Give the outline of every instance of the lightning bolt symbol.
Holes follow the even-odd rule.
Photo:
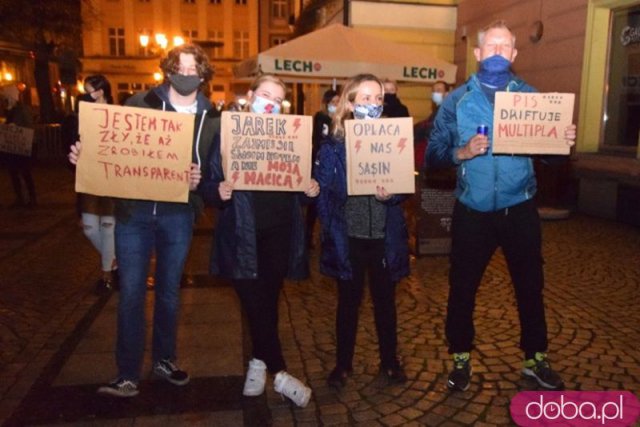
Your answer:
[[[296,133],[298,129],[301,125],[301,120],[300,118],[296,118],[294,121],[293,125],[294,127],[294,133]]]
[[[355,144],[356,152],[357,153],[358,153],[361,147],[362,142],[360,141],[362,140],[357,140]]]
[[[239,176],[239,171],[234,171],[234,173],[232,175],[232,181],[234,184],[237,180]]]
[[[298,176],[297,180],[297,184],[300,185],[300,183],[301,183],[303,179],[302,176]]]
[[[402,153],[406,145],[406,138],[401,138],[399,141],[398,145],[397,145],[400,149],[399,153]]]

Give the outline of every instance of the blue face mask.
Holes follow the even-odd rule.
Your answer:
[[[279,114],[281,109],[280,104],[274,102],[266,98],[262,97],[256,95],[251,105],[251,110],[253,113],[266,114]]]
[[[364,119],[377,119],[381,117],[383,109],[383,105],[367,104],[355,104],[353,114],[354,118],[359,120]]]
[[[511,66],[511,62],[505,58],[499,55],[494,55],[481,61],[477,76],[480,82],[492,87],[502,88],[502,87],[506,86],[511,76],[510,68]]]

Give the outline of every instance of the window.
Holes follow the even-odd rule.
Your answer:
[[[109,43],[109,47],[110,55],[115,56],[125,56],[125,47],[124,28],[108,28]]]
[[[244,58],[248,56],[249,52],[249,39],[248,32],[234,31],[234,58]]]
[[[604,149],[624,152],[629,151],[636,154],[640,135],[640,123],[638,119],[640,115],[640,5],[629,7],[612,11],[610,34],[607,84],[608,88],[604,121],[604,138],[601,145]]]
[[[194,4],[197,2],[194,0],[183,0],[183,3],[186,4]]]
[[[209,0],[209,4],[221,4],[222,2],[222,0]]]
[[[183,30],[183,37],[184,35],[185,39],[194,40],[198,38],[198,31],[196,30]]]
[[[288,10],[288,0],[272,0],[272,18],[283,19],[288,18],[289,15]]]
[[[141,3],[150,3],[150,0],[137,0]]]
[[[209,30],[207,34],[208,36],[208,40],[216,42],[223,43],[224,41],[224,36],[223,31],[215,31]],[[212,48],[212,58],[223,58],[223,45]]]
[[[270,46],[276,46],[287,42],[287,37],[285,36],[273,36],[271,37]]]
[[[247,0],[235,0],[235,4],[238,5],[247,5]]]

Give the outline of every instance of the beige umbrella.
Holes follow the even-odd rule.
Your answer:
[[[289,82],[312,83],[331,82],[332,79],[346,79],[360,73],[371,73],[380,77],[400,81],[430,83],[440,80],[450,83],[455,83],[456,66],[444,60],[428,57],[408,46],[375,37],[359,30],[338,24],[334,24],[323,28],[267,50],[238,64],[234,69],[236,78],[251,77],[261,73],[274,73]]]

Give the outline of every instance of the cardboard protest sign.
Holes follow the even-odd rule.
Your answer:
[[[566,155],[570,153],[570,147],[564,138],[565,129],[572,123],[574,102],[575,95],[571,93],[531,93],[497,92],[495,100],[494,121],[492,148],[493,154],[562,154]]]
[[[221,146],[222,160],[225,179],[232,182],[235,190],[274,191],[304,191],[309,187],[311,176],[312,120],[311,116],[261,114],[238,112],[223,112],[221,122]]]
[[[16,154],[24,156],[31,156],[33,140],[34,130],[30,128],[22,127],[11,124],[0,124],[0,151],[2,152]]]
[[[77,163],[76,176],[76,191],[95,195],[134,199],[175,202],[187,202],[189,191],[190,167],[192,160],[192,147],[194,131],[194,115],[139,108],[81,102],[79,114],[79,127],[82,151]]]
[[[389,194],[415,193],[415,183],[413,139],[413,126],[411,118],[388,118],[371,120],[345,120],[347,167],[347,187],[349,195],[376,195],[376,186],[383,186]]]

